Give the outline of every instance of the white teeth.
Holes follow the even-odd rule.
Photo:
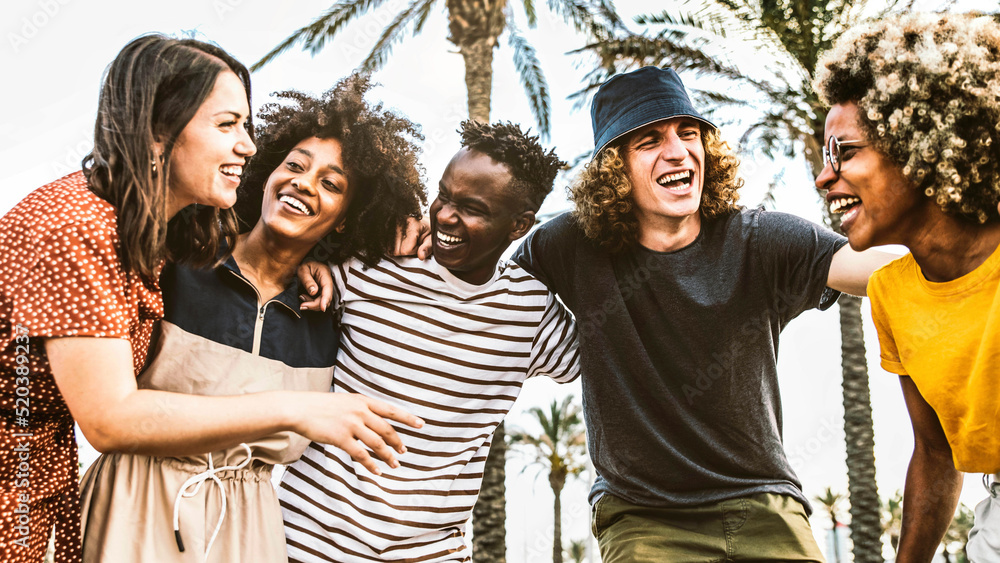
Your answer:
[[[859,207],[852,207],[845,213],[842,219],[843,222],[847,222],[856,215],[859,211]]]
[[[464,240],[459,237],[448,235],[444,233],[438,232],[437,237],[439,241],[449,244],[457,244],[462,242]]]
[[[313,214],[309,208],[305,204],[298,200],[288,195],[284,195],[279,198],[279,201],[283,202],[291,206],[305,214],[309,215]]]
[[[850,206],[856,203],[860,203],[860,198],[854,197],[843,197],[835,200],[830,204],[830,208],[831,212],[836,213],[841,213],[845,208]]]
[[[665,185],[672,182],[689,179],[691,176],[690,170],[664,176],[657,180],[658,184]]]
[[[227,175],[236,176],[241,176],[243,171],[243,167],[238,165],[227,165],[221,167],[220,170],[223,174]]]

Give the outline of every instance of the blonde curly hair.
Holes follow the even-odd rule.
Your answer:
[[[632,187],[624,158],[624,146],[626,138],[604,149],[587,165],[570,187],[570,198],[574,205],[573,215],[588,237],[612,252],[618,252],[636,243],[638,239],[639,223],[633,211]],[[699,212],[703,219],[722,216],[738,209],[738,191],[743,185],[743,179],[738,177],[739,160],[714,127],[702,124],[701,128],[702,142],[705,152],[705,175]]]
[[[1000,57],[1000,27],[991,17],[972,15],[907,14],[865,24],[845,33],[819,62],[814,88],[827,105],[855,102],[859,108],[859,124],[876,150],[886,155],[918,189],[934,199],[945,212],[979,224],[997,220],[1000,197]]]

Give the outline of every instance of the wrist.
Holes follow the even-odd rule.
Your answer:
[[[278,431],[291,431],[301,434],[302,416],[302,410],[300,401],[295,401],[292,393],[285,391],[276,391],[266,400],[276,406],[275,410],[277,418]],[[301,392],[296,395],[302,395]]]

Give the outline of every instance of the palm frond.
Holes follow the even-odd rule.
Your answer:
[[[537,24],[537,12],[534,0],[522,0],[522,5],[525,12],[528,25],[530,28],[534,28]]]
[[[730,31],[722,19],[712,14],[696,11],[695,12],[685,11],[683,12],[665,10],[657,14],[638,15],[633,20],[639,25],[663,25],[675,27],[698,29],[711,34],[726,37]]]
[[[250,67],[250,71],[256,71],[272,61],[297,43],[302,43],[304,50],[308,50],[314,55],[322,49],[327,40],[331,39],[349,22],[363,13],[377,8],[387,0],[345,0],[334,5],[310,24],[296,31]]]
[[[712,108],[713,110],[719,107],[746,107],[751,105],[751,101],[745,98],[737,98],[721,92],[694,88],[689,88],[689,92],[696,107],[703,108]]]
[[[591,151],[586,151],[575,156],[569,159],[566,168],[568,170],[572,170],[576,168],[590,159],[591,155]]]
[[[359,65],[359,70],[366,72],[374,71],[383,67],[391,54],[392,46],[401,40],[403,31],[412,22],[427,18],[431,5],[437,0],[413,0],[406,9],[398,13],[394,19],[384,28],[380,37],[365,60]],[[414,35],[417,33],[415,26]]]
[[[759,2],[748,3],[725,0],[715,0],[711,2],[706,2],[699,0],[687,0],[681,5],[686,8],[693,7],[692,15],[696,21],[704,22],[703,29],[708,32],[725,37],[736,35],[743,35],[755,29],[760,19],[762,8]]]
[[[570,53],[590,52],[598,56],[601,63],[584,76],[584,87],[569,96],[575,103],[575,109],[579,109],[585,103],[592,91],[616,74],[647,65],[672,68],[678,72],[691,71],[698,75],[708,75],[749,84],[755,89],[767,93],[772,93],[776,90],[774,86],[746,74],[736,64],[732,64],[698,45],[693,45],[685,41],[675,41],[663,34],[656,37],[633,34],[606,41],[588,44]]]
[[[769,59],[775,61],[769,67],[776,68],[801,66],[795,56],[784,43],[785,36],[765,24],[770,21],[764,14],[779,11],[774,8],[763,8],[769,0],[727,1],[686,0],[679,7],[656,14],[636,16],[636,23],[649,26],[661,25],[665,28],[655,37],[676,44],[683,41],[713,53],[715,57],[729,61],[736,60],[745,55],[745,50],[748,45]],[[730,47],[738,38],[737,53]],[[727,62],[727,66],[735,66],[733,62]]]
[[[415,23],[413,32],[414,36],[421,33],[433,6],[435,2],[427,2],[424,7],[419,13]]]
[[[761,205],[768,209],[775,209],[777,206],[777,201],[775,195],[778,188],[784,184],[784,176],[786,172],[786,168],[781,168],[771,179],[768,184],[767,190],[761,200]]]
[[[747,128],[740,138],[739,145],[750,150],[758,150],[762,152],[769,158],[774,159],[780,149],[784,149],[786,154],[790,150],[794,150],[794,142],[797,138],[797,134],[790,134],[787,122],[788,118],[784,108],[776,107],[765,113],[758,121]]]
[[[856,2],[848,0],[833,5],[831,10],[833,13],[823,30],[821,39],[820,52],[825,51],[831,47],[837,38],[850,28],[858,24],[863,18],[863,14],[865,10],[867,2]],[[886,11],[879,11],[874,17],[879,18],[884,16],[889,13]]]
[[[538,126],[542,138],[547,140],[550,134],[551,124],[550,125],[551,112],[549,90],[535,50],[520,33],[514,23],[512,18],[508,18],[508,42],[513,50],[513,61],[521,79],[522,86],[528,99],[530,108]]]
[[[595,0],[595,6],[594,10],[603,20],[607,26],[610,32],[626,32],[628,31],[623,21],[615,9],[612,0]]]
[[[577,475],[585,468],[586,442],[580,406],[574,400],[572,396],[568,396],[561,402],[555,400],[545,409],[534,407],[527,411],[543,431],[536,435],[530,434],[521,429],[516,429],[508,433],[509,442],[512,447],[533,458],[535,463],[548,468],[550,472],[564,472],[568,475]]]
[[[605,0],[547,0],[547,5],[552,12],[560,16],[574,27],[576,31],[586,34],[596,39],[611,37],[616,30],[623,30],[624,26],[612,3]]]

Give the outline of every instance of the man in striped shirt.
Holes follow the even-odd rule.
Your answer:
[[[542,374],[567,383],[579,375],[576,328],[571,316],[542,283],[515,264],[500,259],[510,244],[528,232],[562,162],[514,124],[462,123],[462,148],[447,165],[430,211],[433,247],[432,260],[388,258],[369,269],[356,260],[332,267],[342,333],[334,380],[334,391],[359,393],[396,404],[426,421],[422,429],[395,428],[405,436],[407,452],[399,457],[400,467],[373,475],[338,449],[314,443],[284,474],[279,493],[284,516],[290,561],[386,561],[449,562],[472,561],[465,531],[478,495],[493,432],[514,403],[524,379]]]

